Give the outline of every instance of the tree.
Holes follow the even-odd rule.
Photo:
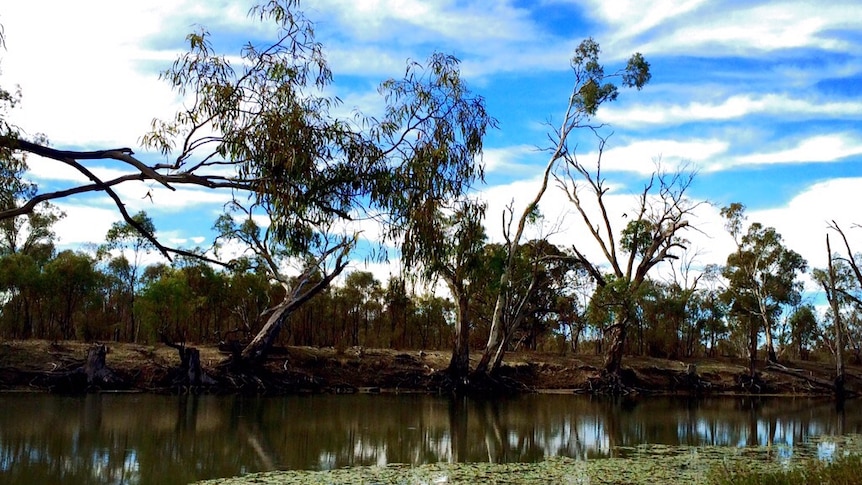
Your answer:
[[[129,341],[136,342],[139,336],[139,328],[136,320],[135,307],[136,297],[139,290],[140,280],[140,275],[145,256],[155,249],[154,243],[129,222],[119,221],[112,224],[105,236],[106,243],[98,250],[103,257],[115,253],[110,259],[108,266],[110,273],[116,276],[124,285],[125,299],[128,303],[128,311],[120,313],[128,319],[128,327],[126,337]],[[133,222],[149,234],[155,236],[156,232],[155,226],[152,220],[145,211],[141,211],[131,217]]]
[[[598,288],[591,306],[600,306],[611,313],[613,322],[609,328],[610,342],[605,354],[604,371],[608,376],[616,376],[620,368],[629,325],[636,320],[637,296],[651,269],[663,261],[679,258],[676,252],[684,250],[688,242],[679,235],[690,226],[687,218],[699,204],[689,200],[685,195],[695,175],[683,172],[667,173],[659,169],[651,176],[637,200],[634,215],[619,235],[615,235],[605,200],[608,190],[601,175],[601,157],[606,139],[600,138],[599,156],[594,174],[572,154],[566,156],[565,173],[557,180],[575,206],[583,222],[610,268],[610,273],[604,273],[597,261],[592,261],[578,243],[570,248],[574,258],[584,266],[595,280]],[[593,197],[599,214],[589,214],[586,199],[581,198],[584,192]],[[578,179],[586,184],[579,186]]]
[[[514,209],[511,203],[508,208],[508,223],[506,222],[507,212],[503,212],[503,224],[505,260],[499,279],[488,340],[481,358],[475,372],[490,374],[494,373],[500,365],[510,337],[520,324],[523,318],[525,305],[536,289],[537,271],[533,271],[531,282],[518,292],[512,284],[521,239],[528,221],[538,216],[538,204],[546,191],[551,171],[560,157],[559,143],[544,172],[540,188],[533,200],[529,203],[520,216],[516,230],[512,235],[512,224],[514,220]]]
[[[791,331],[791,343],[797,357],[804,360],[807,360],[810,345],[815,341],[818,333],[818,324],[816,314],[813,305],[805,304],[794,310],[789,319],[789,323]]]
[[[635,303],[633,298],[651,268],[666,259],[675,257],[671,251],[685,246],[678,233],[689,226],[685,216],[695,208],[684,196],[692,178],[681,173],[667,174],[660,170],[653,174],[641,194],[635,216],[619,235],[614,231],[605,201],[607,190],[601,170],[602,155],[607,139],[598,133],[598,127],[589,124],[591,118],[603,103],[616,100],[619,87],[611,81],[620,77],[622,86],[641,89],[650,79],[649,65],[639,52],[631,56],[625,68],[607,75],[599,61],[600,45],[588,38],[577,49],[571,63],[575,78],[575,84],[561,129],[554,133],[556,150],[564,162],[562,174],[554,174],[558,184],[576,208],[582,221],[613,271],[610,275],[604,275],[597,261],[591,261],[577,243],[572,249],[573,258],[585,267],[596,281],[601,291],[603,304],[615,307],[610,344],[606,353],[604,368],[608,375],[616,376],[620,368],[628,326],[635,316]],[[599,143],[598,156],[594,170],[581,162],[568,144],[568,137],[572,130],[585,126],[597,135]],[[584,192],[593,197],[599,214],[590,215]],[[623,254],[618,254],[618,248],[629,256],[626,261]]]
[[[862,288],[862,272],[858,263],[859,255],[853,253],[846,234],[838,224],[833,220],[828,227],[840,235],[846,252],[846,256],[837,256],[832,252],[828,234],[826,240],[828,259],[828,270],[815,270],[814,275],[816,280],[820,282],[826,294],[832,312],[835,345],[836,367],[835,390],[838,397],[843,398],[845,393],[844,386],[845,373],[844,352],[845,340],[851,335],[843,321],[841,310],[842,304],[851,303],[858,309],[862,307],[862,300],[859,296],[859,292]],[[857,361],[859,354],[859,347],[857,342],[856,349]]]
[[[208,256],[164,245],[128,213],[116,187],[146,181],[156,187],[142,187],[142,194],[158,199],[159,191],[188,185],[224,192],[234,206],[269,218],[268,236],[294,257],[309,262],[300,274],[310,277],[324,260],[333,260],[332,271],[340,272],[357,236],[348,230],[340,235],[324,234],[334,223],[372,217],[383,222],[388,240],[401,242],[408,257],[423,240],[411,222],[433,212],[433,205],[458,199],[483,172],[477,160],[486,128],[494,123],[484,110],[484,99],[473,95],[461,80],[456,57],[434,53],[425,65],[410,62],[403,79],[384,81],[379,89],[386,106],[380,119],[337,120],[329,111],[339,100],[324,95],[332,78],[320,44],[314,40],[312,23],[299,11],[299,0],[271,0],[252,8],[251,15],[275,25],[276,40],[267,46],[246,45],[240,54],[242,61],[235,69],[229,57],[216,53],[209,33],[202,29],[187,36],[189,48],[162,76],[182,95],[187,95],[188,105],[169,120],[154,120],[151,131],[143,137],[145,147],[159,150],[166,157],[163,163],[145,164],[128,148],[82,152],[58,150],[11,133],[0,133],[0,150],[40,155],[75,169],[89,179],[89,183],[56,191],[37,192],[12,208],[0,208],[0,221],[32,212],[37,203],[85,193],[102,192],[112,199],[124,221],[144,235],[164,255]],[[243,355],[257,359],[265,354],[273,333],[285,320],[278,318],[265,327]],[[127,172],[112,178],[99,178],[88,164],[94,160],[118,162]],[[311,296],[304,291],[287,293],[305,301]],[[327,284],[336,275],[327,273],[322,281]]]
[[[382,296],[382,289],[380,283],[371,272],[363,271],[353,271],[346,276],[340,295],[347,302],[346,314],[341,315],[341,319],[348,321],[353,325],[350,331],[350,341],[351,345],[378,346],[379,342],[370,338],[372,324],[377,327],[379,337],[379,327],[375,322],[381,313],[380,300]]]
[[[307,248],[304,254],[298,254],[282,244],[272,219],[267,227],[261,228],[255,220],[254,213],[246,209],[241,219],[236,221],[231,214],[223,214],[216,223],[216,228],[219,233],[218,245],[227,242],[240,243],[245,250],[251,252],[266,273],[284,289],[284,297],[280,302],[266,309],[262,316],[266,320],[263,326],[235,359],[233,363],[238,366],[261,363],[275,342],[282,328],[292,312],[326,288],[349,264],[348,257],[356,241],[339,238],[334,241],[323,232],[314,235],[304,242]],[[300,275],[291,278],[283,269],[292,261],[300,263]],[[235,210],[244,211],[240,205],[233,204]]]
[[[500,276],[499,291],[494,309],[488,343],[478,366],[478,371],[493,371],[499,365],[507,342],[503,335],[512,333],[522,318],[518,310],[508,313],[503,310],[508,306],[521,309],[531,296],[534,285],[527,285],[524,292],[512,293],[511,281],[520,242],[527,221],[531,218],[546,190],[550,175],[557,164],[562,160],[579,170],[584,170],[568,148],[569,134],[580,128],[592,128],[588,122],[602,104],[617,99],[619,87],[612,80],[620,77],[622,86],[641,89],[650,79],[649,65],[639,52],[631,56],[625,68],[611,74],[605,74],[604,68],[599,62],[600,47],[591,37],[581,42],[570,62],[575,79],[573,88],[560,126],[551,137],[555,144],[547,151],[551,154],[540,187],[535,197],[526,207],[519,218],[517,228],[512,233],[513,213],[510,209],[508,223],[504,214],[504,231],[506,255],[506,263]],[[556,177],[568,194],[569,188],[565,178]],[[573,183],[571,189],[574,195]]]
[[[764,330],[768,362],[778,362],[773,341],[773,328],[775,320],[782,310],[782,306],[798,304],[801,297],[801,284],[796,277],[807,269],[807,263],[799,254],[783,245],[782,238],[775,229],[756,222],[749,225],[746,233],[742,234],[742,226],[745,219],[743,204],[734,203],[720,210],[726,221],[726,228],[736,241],[737,251],[729,255],[722,273],[727,282],[722,298],[729,304],[729,314],[742,322],[749,331],[749,353],[751,369],[753,374],[760,330]]]
[[[449,199],[466,191],[482,168],[473,161],[480,151],[485,128],[493,122],[484,111],[484,100],[467,90],[458,73],[458,59],[441,54],[432,54],[426,66],[411,61],[403,80],[387,80],[379,89],[387,105],[382,119],[360,119],[356,124],[334,118],[328,112],[339,100],[321,95],[333,78],[325,60],[322,45],[314,40],[313,27],[299,9],[299,0],[270,0],[253,8],[250,14],[276,25],[276,42],[260,48],[248,43],[241,53],[241,68],[235,69],[227,56],[216,54],[208,32],[202,30],[188,35],[189,49],[162,76],[181,94],[189,96],[189,105],[169,120],[154,120],[152,130],[142,138],[146,147],[160,150],[168,159],[163,163],[145,164],[128,148],[92,151],[63,151],[18,136],[12,129],[0,134],[0,148],[10,153],[32,153],[68,166],[86,176],[91,182],[62,190],[37,192],[12,208],[0,208],[0,221],[31,212],[38,203],[95,191],[109,195],[126,222],[150,240],[161,253],[204,257],[182,249],[167,247],[132,219],[115,188],[120,185],[148,181],[172,191],[178,186],[196,186],[223,192],[240,200],[246,197],[273,214],[275,236],[298,250],[307,242],[309,226],[328,224],[333,219],[354,219],[365,213],[388,217],[389,236],[396,239],[409,231],[407,222],[423,210],[424,202]],[[94,160],[119,162],[128,172],[110,179],[99,178],[88,165]],[[156,195],[157,188],[142,187],[142,195]]]
[[[517,254],[511,256],[507,254],[506,243],[498,249],[499,255],[492,259],[495,267],[482,270],[495,284],[489,288],[492,315],[499,311],[493,318],[485,350],[476,368],[476,372],[492,375],[500,368],[504,356],[514,339],[520,335],[520,341],[534,348],[537,339],[550,332],[550,327],[555,326],[561,314],[571,317],[573,301],[565,297],[564,287],[572,282],[570,273],[581,269],[561,249],[544,239],[537,239],[518,245]],[[505,284],[505,290],[498,284]],[[507,277],[498,276],[508,273]]]
[[[80,329],[79,338],[87,339],[89,331],[86,327],[87,321],[87,310],[101,307],[101,297],[102,275],[97,271],[94,258],[83,253],[65,250],[45,265],[44,272],[47,299],[46,312],[51,330],[46,334],[55,339],[73,339]]]
[[[476,272],[480,265],[485,236],[482,220],[484,213],[484,204],[466,200],[458,203],[447,211],[436,203],[430,206],[430,213],[414,221],[413,228],[418,232],[410,236],[411,240],[408,249],[403,258],[403,264],[410,268],[414,263],[421,262],[423,279],[433,282],[439,278],[447,287],[455,302],[455,317],[451,357],[448,372],[458,386],[466,381],[470,370],[469,347],[474,294],[470,283],[483,276]],[[417,239],[419,233],[423,236],[424,242]]]

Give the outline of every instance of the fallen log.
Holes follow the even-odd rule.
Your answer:
[[[812,385],[827,389],[834,392],[836,388],[834,382],[829,380],[814,376],[811,373],[801,369],[793,369],[777,363],[770,363],[766,366],[766,370],[786,374],[801,379]],[[845,393],[850,392],[845,390]]]

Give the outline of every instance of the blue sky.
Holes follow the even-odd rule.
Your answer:
[[[501,240],[500,211],[511,201],[521,205],[534,196],[547,155],[534,148],[547,145],[548,122],[560,121],[573,81],[567,60],[581,40],[591,36],[602,45],[604,63],[615,69],[633,52],[641,52],[652,65],[653,80],[642,92],[623,90],[618,101],[601,109],[597,118],[613,129],[602,170],[612,188],[612,207],[621,213],[635,203],[630,194],[639,191],[658,157],[667,169],[686,163],[699,170],[690,197],[712,202],[701,207],[692,223],[701,231],[689,234],[698,263],[721,263],[733,246],[718,217],[719,207],[737,201],[746,204],[750,220],[776,227],[787,243],[817,267],[825,265],[825,226],[832,218],[847,228],[862,221],[857,212],[862,196],[862,6],[857,2],[656,1],[652,2],[596,0],[495,1],[319,0],[301,5],[315,26],[336,79],[331,91],[342,99],[344,114],[357,107],[370,114],[381,106],[375,90],[381,80],[402,75],[407,59],[422,61],[435,51],[453,54],[462,60],[462,72],[471,89],[485,97],[490,112],[501,124],[486,140],[487,185],[478,189],[489,202],[487,230],[492,239]],[[29,133],[46,133],[55,147],[87,149],[130,146],[146,160],[158,160],[140,149],[138,140],[154,117],[170,117],[181,101],[157,76],[183,49],[185,35],[198,24],[211,30],[217,46],[234,55],[244,41],[265,42],[271,31],[247,18],[248,2],[174,0],[139,2],[85,1],[8,2],[0,10],[7,37],[0,79],[4,86],[21,84],[23,105],[9,115]],[[123,190],[132,210],[147,209],[163,238],[179,245],[205,244],[224,197],[202,191],[154,192],[155,204],[141,198],[148,188],[131,186]],[[57,228],[63,245],[98,243],[118,215],[106,199],[89,197],[61,202],[68,216]],[[561,191],[551,189],[541,209],[550,221],[562,221],[552,239],[561,245],[586,239]],[[74,183],[73,173],[31,158],[34,178],[48,188]],[[585,135],[577,150],[588,161],[595,148]],[[848,231],[857,248],[862,249],[862,229]],[[103,171],[120,169],[104,164]]]

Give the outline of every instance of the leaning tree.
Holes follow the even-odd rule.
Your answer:
[[[457,58],[434,53],[425,64],[410,62],[403,79],[384,81],[379,89],[385,104],[382,117],[339,119],[330,112],[339,100],[326,94],[332,79],[321,44],[314,39],[312,24],[299,9],[299,0],[269,0],[253,8],[250,14],[275,26],[275,41],[262,47],[249,43],[242,49],[240,63],[215,51],[210,33],[202,29],[187,36],[188,48],[162,75],[186,101],[186,106],[168,120],[153,120],[152,130],[143,137],[144,146],[161,152],[163,160],[148,164],[128,148],[88,151],[57,150],[40,140],[25,139],[13,126],[3,125],[0,146],[4,167],[21,168],[25,153],[41,156],[73,169],[87,178],[89,182],[57,190],[25,192],[9,206],[0,207],[0,221],[30,213],[41,203],[85,193],[103,193],[111,199],[125,222],[140,232],[165,256],[183,255],[225,264],[216,258],[164,244],[130,215],[117,187],[142,182],[141,193],[157,199],[161,190],[173,191],[180,187],[201,188],[224,193],[229,205],[248,217],[235,220],[238,226],[254,231],[248,221],[252,215],[264,214],[267,243],[251,247],[256,250],[272,251],[305,263],[301,275],[324,272],[323,281],[330,281],[341,271],[358,235],[343,222],[369,218],[383,223],[385,239],[403,246],[407,255],[421,245],[421,234],[413,230],[413,221],[427,217],[434,209],[466,192],[481,174],[480,154],[485,130],[494,123],[484,110],[484,100],[469,91],[460,78]],[[267,312],[269,322],[242,355],[255,362],[263,357],[289,312]],[[314,295],[299,277],[286,294],[294,300],[278,303],[275,309],[288,309]],[[93,164],[113,163],[109,177],[99,176]],[[4,91],[0,102],[9,107],[17,99]],[[237,236],[228,224],[222,224],[228,235]]]

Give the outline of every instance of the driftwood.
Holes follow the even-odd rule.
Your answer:
[[[836,390],[836,383],[832,381],[814,376],[810,373],[800,369],[789,368],[777,363],[769,363],[766,368],[768,370],[781,373],[802,379],[811,385],[834,391]],[[845,395],[846,394],[851,392],[844,390]]]

